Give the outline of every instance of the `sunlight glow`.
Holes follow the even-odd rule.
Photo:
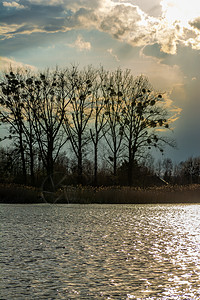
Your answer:
[[[200,6],[199,1],[193,0],[187,1],[189,0],[162,0],[160,4],[161,4],[164,18],[171,24],[178,21],[183,26],[188,27],[188,22],[193,19],[199,17],[200,13]]]

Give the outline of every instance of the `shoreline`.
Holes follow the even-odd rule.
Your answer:
[[[186,204],[195,203],[200,203],[200,184],[180,185],[169,185],[158,187],[157,186],[144,188],[121,186],[98,187],[84,186],[70,186],[66,187],[65,197],[58,197],[59,199],[52,202],[46,201],[43,196],[41,189],[29,186],[13,184],[0,184],[0,204],[39,204],[43,203],[72,204],[140,204],[177,204],[182,203]]]

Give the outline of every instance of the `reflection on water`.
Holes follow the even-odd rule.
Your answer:
[[[73,205],[1,205],[1,223],[2,227],[1,250],[1,290],[0,299],[118,299],[200,299],[200,205]]]

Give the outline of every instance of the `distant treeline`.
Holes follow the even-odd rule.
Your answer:
[[[72,184],[90,184],[94,185],[109,184],[120,184],[127,185],[146,184],[156,178],[156,171],[148,166],[148,155],[152,148],[157,148],[162,154],[165,145],[174,146],[174,141],[166,136],[166,131],[170,129],[171,113],[163,94],[154,90],[145,76],[133,77],[129,70],[118,69],[113,72],[107,71],[102,68],[96,69],[90,66],[80,70],[76,65],[62,70],[56,69],[38,73],[32,73],[26,70],[9,71],[3,75],[0,81],[0,119],[1,125],[8,132],[1,142],[0,163],[1,181],[20,182],[26,184],[36,185],[46,176],[56,171],[61,171],[67,173]],[[3,147],[5,139],[10,139],[9,147]]]
[[[190,158],[178,164],[173,164],[172,160],[168,158],[156,161],[150,156],[138,163],[135,160],[134,165],[132,179],[132,186],[144,188],[150,186],[173,185],[177,185],[200,184],[200,157]],[[0,149],[0,183],[14,183],[23,184],[22,167],[19,150],[11,147],[1,148]],[[117,169],[116,175],[114,176],[111,169],[104,160],[98,170],[98,186],[106,186],[119,185],[124,186],[129,185],[126,162],[121,163]],[[78,185],[78,181],[77,164],[75,158],[69,158],[66,152],[63,152],[58,155],[54,165],[54,171],[67,176],[67,181],[69,185]],[[94,185],[94,163],[88,159],[83,159],[83,173],[82,184],[87,185]],[[35,157],[34,174],[34,185],[40,187],[41,187],[42,183],[47,176],[46,171],[39,157]],[[31,184],[30,172],[27,175],[27,184]],[[27,158],[27,165],[28,163],[28,156]]]

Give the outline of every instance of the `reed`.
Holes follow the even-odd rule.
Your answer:
[[[39,197],[39,193],[38,189],[34,188],[35,187],[21,185],[13,184],[0,184],[0,202],[3,203],[22,203],[20,204],[27,203],[38,203],[42,201]]]
[[[77,185],[79,186],[68,186],[65,194],[68,197],[60,197],[58,203],[76,203],[87,204],[91,203],[108,204],[139,204],[172,203],[200,203],[200,184],[182,186],[178,185],[173,186],[169,185],[160,187],[151,187],[144,189],[137,187],[114,186],[106,187],[94,187]],[[33,187],[13,184],[0,184],[0,203],[43,203],[44,201],[41,196],[41,191]]]
[[[103,203],[117,203],[121,204],[125,203],[130,204],[143,204],[166,203],[191,203],[195,202],[196,203],[200,202],[200,185],[192,185],[188,186],[174,186],[154,187],[143,189],[139,188],[125,187],[111,188],[105,189],[103,188],[97,191],[96,196],[96,200],[97,202],[101,201]]]
[[[200,203],[200,185],[196,184],[195,185],[179,186],[172,186],[154,187],[143,189],[136,187],[113,186],[107,187],[94,187],[86,186],[68,187],[67,194],[69,203],[80,203],[85,204],[89,203],[110,204],[143,204],[166,203]],[[66,199],[62,199],[61,203],[66,203]]]

